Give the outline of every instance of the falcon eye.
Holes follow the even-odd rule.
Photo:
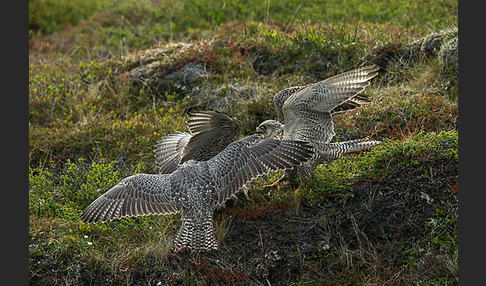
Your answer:
[[[266,125],[262,125],[261,127],[260,125],[260,129],[264,130],[268,127]]]

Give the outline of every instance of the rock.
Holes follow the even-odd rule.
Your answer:
[[[441,33],[432,33],[419,40],[420,48],[420,52],[426,56],[434,55],[433,54],[433,53],[438,51],[441,47],[443,43],[444,35]]]
[[[408,44],[387,44],[373,49],[368,60],[384,68],[389,67],[392,62],[408,65],[417,61],[424,60],[422,59],[438,56],[444,63],[449,62],[457,67],[458,62],[457,55],[457,30],[448,30],[430,34],[413,41]]]
[[[157,90],[162,94],[171,94],[175,92],[182,94],[187,93],[204,80],[211,78],[211,72],[202,65],[203,64],[197,63],[197,64],[190,62],[178,69],[158,79],[157,86]]]
[[[439,59],[440,63],[444,66],[450,64],[457,69],[458,69],[458,41],[457,30],[454,34],[453,32],[452,35],[446,38],[445,42],[442,46],[439,52]]]

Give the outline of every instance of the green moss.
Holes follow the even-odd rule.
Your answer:
[[[457,173],[458,145],[457,132],[453,131],[449,132],[443,131],[437,134],[421,132],[403,141],[385,139],[382,145],[375,147],[370,151],[363,152],[358,155],[347,155],[327,165],[319,165],[314,173],[314,178],[302,192],[303,196],[315,205],[337,196],[342,203],[353,196],[351,186],[364,180],[379,181],[385,180],[393,174],[409,172],[420,182],[420,180],[434,180],[432,169],[441,168]]]
[[[438,134],[421,132],[404,141],[396,141],[386,140],[384,146],[370,152],[371,164],[376,169],[386,171],[383,175],[379,172],[369,174],[377,178],[387,175],[387,172],[391,172],[390,168],[413,168],[415,172],[419,173],[428,178],[427,169],[428,164],[435,164],[442,161],[447,162],[457,162],[458,146],[458,141],[457,132],[453,131],[443,131]],[[368,161],[364,161],[364,166],[368,165]],[[393,165],[389,166],[392,161]]]
[[[425,223],[430,233],[431,238],[435,246],[439,248],[443,252],[447,255],[453,257],[451,256],[457,255],[458,240],[457,214],[453,213],[449,210],[437,209],[435,214],[431,219]]]

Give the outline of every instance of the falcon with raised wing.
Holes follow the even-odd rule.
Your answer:
[[[197,162],[190,160],[170,174],[138,174],[125,178],[90,204],[82,213],[81,217],[84,222],[106,221],[124,217],[128,217],[177,213],[182,213],[182,224],[175,238],[174,245],[176,251],[185,248],[204,251],[217,249],[217,242],[213,233],[213,224],[212,219],[214,210],[224,205],[225,201],[234,196],[241,190],[243,186],[258,177],[273,171],[292,168],[309,159],[313,152],[313,148],[307,142],[284,140],[286,141],[261,139],[256,134],[232,143],[214,157],[206,161]]]
[[[277,111],[277,120],[266,120],[257,127],[257,132],[263,135],[263,138],[285,140],[298,140],[310,142],[316,149],[312,158],[294,170],[285,172],[284,176],[271,186],[277,185],[289,176],[294,176],[296,171],[302,179],[298,190],[310,181],[313,170],[317,165],[335,160],[345,154],[370,148],[381,143],[380,141],[361,139],[337,143],[329,143],[335,134],[331,115],[358,108],[372,101],[369,96],[362,94],[363,90],[370,84],[370,80],[377,75],[378,67],[371,65],[346,72],[307,86],[292,87],[278,92],[274,97],[274,104]]]
[[[206,161],[212,158],[220,152],[230,144],[238,139],[241,133],[242,125],[238,119],[230,117],[220,112],[213,110],[203,110],[190,113],[187,123],[188,128],[191,134],[184,132],[177,132],[174,134],[170,134],[157,141],[155,155],[160,174],[169,174],[173,172],[185,162],[192,159],[196,161]]]

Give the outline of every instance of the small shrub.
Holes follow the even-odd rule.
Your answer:
[[[452,213],[451,210],[447,211],[441,209],[437,209],[435,215],[428,221],[426,223],[427,228],[430,232],[430,236],[434,245],[434,246],[438,247],[440,251],[446,254],[451,257],[455,255],[458,247],[457,218],[457,214]]]

